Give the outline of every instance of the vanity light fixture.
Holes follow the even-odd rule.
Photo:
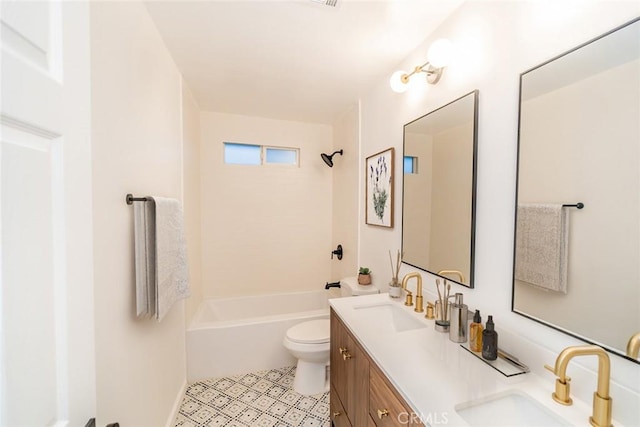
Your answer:
[[[393,73],[390,79],[390,85],[393,91],[401,93],[407,90],[409,81],[412,76],[421,73],[425,73],[427,83],[432,84],[436,84],[440,79],[446,66],[448,65],[452,50],[452,43],[446,39],[437,39],[430,47],[427,54],[427,62],[421,65],[416,66],[413,71],[409,72],[400,70]]]

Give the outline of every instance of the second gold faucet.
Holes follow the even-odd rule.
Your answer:
[[[565,405],[572,405],[572,400],[570,394],[570,379],[566,374],[567,368],[570,361],[577,356],[593,355],[598,356],[598,362],[597,389],[593,396],[593,413],[589,420],[592,426],[599,427],[610,427],[612,416],[612,400],[609,394],[610,378],[610,360],[608,354],[603,348],[593,345],[585,345],[581,346],[574,346],[565,348],[558,356],[553,368],[545,364],[545,368],[557,375],[555,392],[551,395],[556,402]]]
[[[423,300],[422,285],[422,278],[420,274],[416,272],[405,274],[402,280],[402,287],[407,293],[405,305],[409,306],[413,305],[412,300],[412,294],[407,288],[407,284],[410,279],[415,277],[417,280],[416,301],[415,312],[424,312]]]

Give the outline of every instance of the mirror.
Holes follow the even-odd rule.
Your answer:
[[[475,207],[478,91],[474,91],[405,125],[404,131],[403,216],[402,239],[403,262],[468,287],[473,287],[473,269],[475,226]]]
[[[519,148],[513,292],[513,311],[624,356],[630,338],[640,330],[640,23],[637,19],[522,74],[520,84]]]

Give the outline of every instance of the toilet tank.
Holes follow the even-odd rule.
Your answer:
[[[359,285],[356,276],[352,277],[344,278],[340,280],[341,289],[341,297],[357,296],[375,294],[379,293],[379,289],[373,283],[369,285]]]

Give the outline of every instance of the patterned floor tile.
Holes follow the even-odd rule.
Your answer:
[[[304,396],[297,393],[292,389],[295,372],[295,365],[264,371],[256,372],[224,378],[210,379],[190,385],[187,389],[174,424],[177,427],[210,427],[214,426],[243,427],[329,427],[329,392],[313,396]]]

